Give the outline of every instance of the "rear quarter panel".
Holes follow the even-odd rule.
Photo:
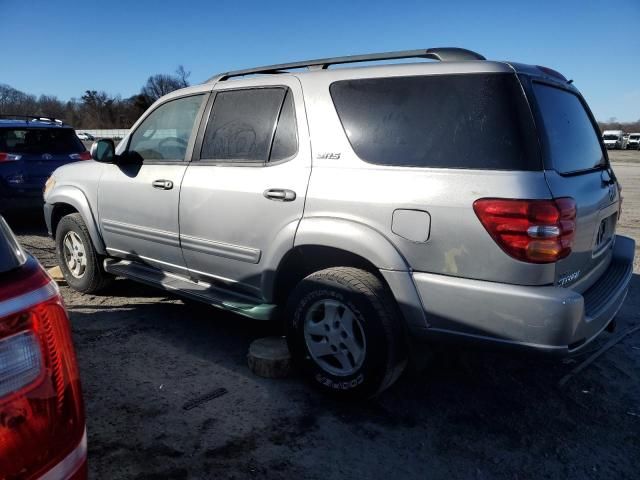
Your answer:
[[[491,171],[379,166],[366,163],[357,157],[347,139],[329,93],[329,86],[333,81],[355,77],[353,71],[346,72],[331,71],[301,79],[304,88],[312,141],[313,168],[306,201],[304,218],[323,217],[334,217],[367,225],[392,242],[405,258],[410,270],[507,283],[526,285],[552,284],[555,276],[555,266],[530,264],[513,259],[501,250],[488,234],[473,211],[473,202],[477,199],[487,197],[534,199],[550,199],[550,192],[543,172]],[[431,219],[429,238],[424,242],[412,242],[392,232],[392,217],[395,209],[409,209],[427,211]],[[428,68],[435,73],[448,73],[446,64],[434,64]],[[410,66],[404,74],[425,74],[425,67]],[[368,71],[367,76],[388,74],[383,69]],[[501,67],[485,64],[484,68],[495,68],[498,72]],[[463,68],[472,70],[473,64]]]

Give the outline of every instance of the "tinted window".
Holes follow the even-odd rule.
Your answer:
[[[141,123],[133,134],[129,146],[129,153],[138,155],[144,160],[184,160],[186,150],[197,114],[203,99],[204,95],[196,95],[170,101],[162,105],[155,110]]]
[[[277,120],[280,113],[287,90],[283,88],[260,88],[218,92],[216,96],[211,115],[205,134],[201,154],[202,159],[228,160],[233,161],[266,162],[269,156]]]
[[[594,127],[580,99],[574,94],[565,90],[534,82],[533,89],[537,101],[542,128],[540,134],[543,141],[547,166],[561,173],[567,173],[589,169],[602,165],[605,160],[599,141],[599,134]]]
[[[527,170],[541,169],[536,157],[532,123],[521,87],[515,76],[508,74],[469,74],[465,75],[439,75],[339,81],[331,85],[330,91],[339,116],[351,145],[358,156],[368,162],[382,165],[455,168]]]
[[[288,90],[280,114],[271,150],[270,161],[276,161],[285,159],[294,155],[297,151],[297,132],[295,115],[292,94]]]
[[[64,154],[79,153],[85,151],[85,147],[77,137],[74,130],[67,128],[0,128],[0,151],[12,153],[33,154],[41,154],[45,153],[54,154]]]

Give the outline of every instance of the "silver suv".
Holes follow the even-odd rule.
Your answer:
[[[614,234],[621,204],[618,185],[592,115],[578,90],[558,72],[543,67],[485,60],[481,55],[464,49],[442,48],[307,61],[226,73],[159,99],[137,122],[117,147],[103,139],[92,148],[93,161],[59,167],[44,189],[46,222],[55,237],[60,265],[70,286],[82,292],[96,292],[115,274],[143,282],[255,319],[283,319],[292,353],[318,387],[345,396],[372,396],[391,385],[402,371],[416,340],[453,338],[566,355],[582,348],[612,323],[626,295],[632,272],[634,240]],[[420,57],[438,61],[332,69],[330,65]]]

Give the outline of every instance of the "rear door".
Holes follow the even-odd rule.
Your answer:
[[[180,199],[180,238],[184,257],[192,277],[208,282],[216,281],[260,296],[263,276],[277,259],[292,247],[297,226],[302,217],[307,186],[311,169],[310,147],[301,88],[298,79],[282,76],[277,85],[254,87],[250,80],[229,82],[218,86],[207,121],[203,124],[196,151],[183,180]]]
[[[575,199],[577,210],[576,232],[571,255],[557,263],[556,282],[560,285],[574,288],[579,291],[583,291],[595,282],[610,261],[619,207],[618,190],[613,173],[608,164],[608,159],[600,141],[597,127],[583,99],[574,91],[551,84],[533,81],[530,88],[533,94],[539,133],[543,151],[546,178],[554,198],[569,197]]]

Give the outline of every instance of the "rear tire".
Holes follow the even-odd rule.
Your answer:
[[[95,293],[106,287],[111,281],[113,277],[104,270],[102,263],[103,259],[96,251],[92,243],[87,227],[79,213],[75,213],[64,216],[60,221],[56,230],[56,253],[60,268],[69,286],[82,293]]]
[[[391,294],[379,278],[367,271],[349,267],[335,267],[313,273],[301,281],[291,294],[286,310],[287,341],[294,360],[307,375],[312,384],[324,391],[343,398],[366,398],[375,396],[393,384],[401,374],[407,362],[406,336],[397,306]]]

